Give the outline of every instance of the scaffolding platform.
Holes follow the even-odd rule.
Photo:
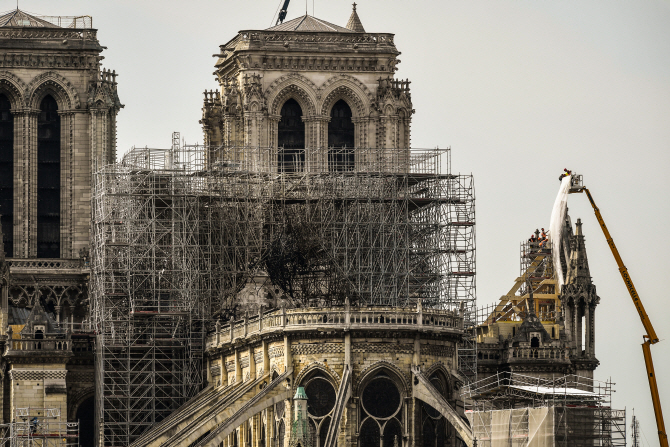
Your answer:
[[[333,157],[332,148],[305,148],[305,161],[291,171],[280,168],[278,148],[181,146],[177,134],[170,149],[133,148],[119,164],[107,166],[94,175],[91,296],[94,319],[99,335],[97,358],[97,418],[103,426],[104,445],[129,445],[147,428],[168,416],[202,388],[204,335],[215,319],[240,318],[248,309],[240,297],[247,286],[266,290],[269,307],[282,303],[289,307],[343,306],[347,297],[354,306],[414,307],[419,301],[426,309],[457,310],[465,315],[468,332],[459,350],[459,370],[471,381],[476,377],[475,316],[475,201],[472,175],[452,174],[448,149],[354,148],[355,162],[349,157]],[[286,263],[303,262],[299,275],[286,270]],[[168,349],[157,341],[170,337],[181,349]],[[155,371],[156,377],[150,384],[141,378],[143,370]],[[294,260],[308,252],[312,258]],[[144,351],[140,356],[137,343],[142,343]],[[144,397],[115,398],[119,395]]]

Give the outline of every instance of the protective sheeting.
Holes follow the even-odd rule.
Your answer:
[[[575,388],[565,387],[556,387],[534,386],[523,386],[511,385],[508,387],[512,388],[530,392],[539,394],[543,394],[579,396],[588,396],[595,397],[599,396],[595,393]]]
[[[542,407],[540,408],[530,408],[528,411],[528,447],[553,447],[554,443],[554,426],[553,407]]]
[[[508,447],[509,443],[509,423],[512,410],[500,410],[498,411],[493,411],[491,415],[491,447]]]
[[[476,411],[466,413],[473,429],[473,435],[477,438],[478,447],[553,447],[555,442],[554,427],[554,407],[541,407],[539,408],[525,408],[510,410]]]
[[[556,273],[559,289],[564,283],[562,267],[560,260],[561,243],[563,224],[565,220],[567,209],[568,192],[571,184],[572,176],[568,175],[562,179],[558,194],[554,203],[551,216],[549,236],[552,246],[552,259],[555,273]]]

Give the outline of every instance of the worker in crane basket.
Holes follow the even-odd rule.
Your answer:
[[[571,171],[566,168],[564,168],[564,172],[559,176],[559,182],[562,182],[563,178],[571,175]]]

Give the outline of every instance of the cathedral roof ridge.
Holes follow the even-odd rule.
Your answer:
[[[268,28],[264,31],[292,31],[315,32],[328,32],[351,33],[356,31],[333,24],[324,20],[306,14],[281,24]]]
[[[16,8],[16,9],[2,13],[0,13],[0,27],[26,27],[49,28],[60,28],[57,25]]]

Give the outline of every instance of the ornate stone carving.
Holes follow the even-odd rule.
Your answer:
[[[283,357],[284,355],[284,348],[281,346],[276,346],[274,347],[270,347],[268,350],[268,354],[270,358]]]
[[[430,355],[442,357],[452,357],[454,354],[454,347],[451,347],[439,345],[435,345],[429,344],[431,345],[421,345],[421,355]]]
[[[68,108],[81,109],[81,104],[78,94],[71,82],[56,72],[52,71],[48,71],[40,74],[34,77],[25,88],[24,99],[24,107],[38,108],[40,104],[36,104],[41,92],[46,88],[54,89],[61,94],[58,95]]]
[[[326,353],[331,354],[344,352],[344,347],[342,343],[312,343],[310,344],[302,344],[291,347],[292,354],[297,355],[308,355]]]
[[[19,77],[8,71],[2,70],[0,73],[0,87],[8,93],[11,98],[10,100],[13,104],[13,107],[18,108],[22,102],[23,93],[26,89],[26,85]]]
[[[34,380],[57,379],[66,380],[67,370],[18,370],[14,369],[9,371],[9,375],[11,380]]]
[[[95,382],[95,376],[94,371],[67,371],[67,381],[70,383]]]
[[[409,344],[378,343],[357,343],[352,345],[352,352],[361,353],[374,353],[411,354],[414,352],[413,345]]]

